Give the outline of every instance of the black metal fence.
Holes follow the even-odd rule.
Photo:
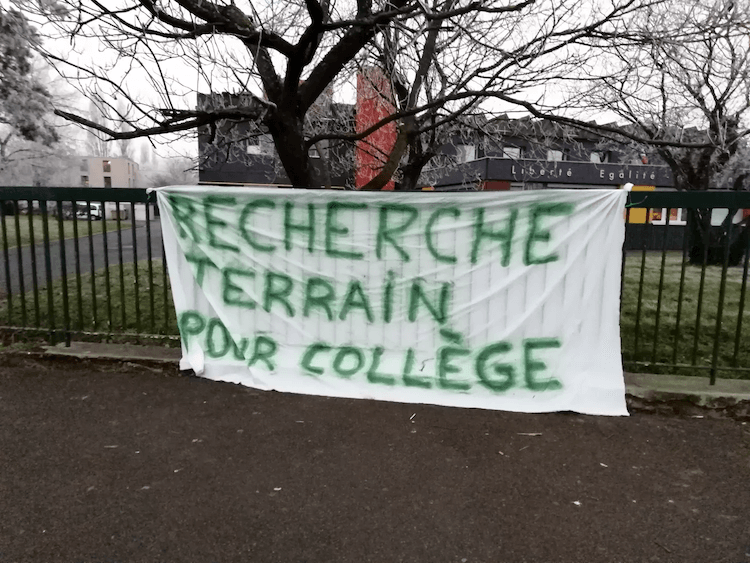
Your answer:
[[[628,216],[635,209],[645,209],[648,217],[652,210],[658,210],[664,224],[628,225],[623,253],[621,320],[623,359],[627,370],[708,376],[713,385],[718,373],[728,377],[750,377],[750,314],[745,310],[750,252],[748,219],[743,218],[745,209],[750,209],[750,193],[713,191],[709,192],[632,192],[628,199]],[[680,225],[672,224],[673,210],[682,210]]]
[[[2,267],[0,271],[0,323],[5,334],[42,335],[51,343],[76,339],[141,341],[147,339],[178,340],[159,222],[156,218],[158,211],[144,189],[56,188],[0,188]]]
[[[0,277],[0,331],[8,338],[42,337],[51,343],[81,340],[179,343],[156,205],[144,189],[57,188],[21,187],[0,189],[0,235],[2,242]],[[663,224],[628,224],[623,252],[621,324],[624,363],[627,370],[710,376],[711,382],[717,377],[750,377],[750,315],[745,306],[750,254],[747,219],[740,221],[742,209],[750,209],[750,193],[722,192],[687,193],[667,192],[632,192],[629,198],[627,215],[634,209],[658,210]],[[733,220],[719,221],[695,235],[685,220],[691,209],[738,216]],[[681,209],[679,224],[671,219],[673,210]]]

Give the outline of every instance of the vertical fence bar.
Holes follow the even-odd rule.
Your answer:
[[[715,385],[716,379],[716,373],[718,362],[719,349],[721,340],[721,329],[723,314],[730,251],[730,245],[733,227],[732,217],[728,217],[728,225],[724,253],[717,309],[717,314],[715,330],[710,375],[710,385]],[[730,209],[727,213],[731,213]]]
[[[151,222],[150,211],[150,203],[147,201],[145,205],[146,215],[146,241],[147,247],[149,299],[150,325],[151,334],[155,334],[155,318],[154,295],[153,257],[152,248],[152,242],[150,220]]]
[[[620,316],[622,316],[623,304],[623,295],[625,283],[626,259],[626,244],[624,243],[622,248],[621,267],[621,275],[620,298]],[[626,235],[627,233],[627,227],[630,222],[630,207],[626,207],[625,215]]]
[[[686,273],[686,269],[688,260],[689,234],[687,221],[683,235],[683,241],[682,258],[680,279],[677,302],[677,307],[675,325],[675,335],[673,349],[672,364],[677,363],[678,350],[680,339],[680,327],[684,292]]]
[[[652,361],[654,364],[657,360],[657,352],[659,336],[661,307],[662,302],[666,262],[667,244],[669,236],[671,208],[667,208],[666,222],[662,244],[662,251],[660,273],[657,300],[657,306],[655,316],[654,339],[652,353]]]
[[[14,214],[15,232],[17,248],[18,274],[19,282],[19,292],[21,311],[21,326],[26,327],[27,323],[25,285],[24,274],[22,245],[19,214],[20,211],[17,199],[14,203]]]
[[[78,327],[82,332],[84,328],[83,313],[83,307],[82,284],[80,262],[79,234],[78,227],[78,216],[77,202],[72,201],[72,217],[74,237],[74,254],[75,260],[76,286],[78,305]]]
[[[140,333],[141,324],[140,323],[140,294],[139,287],[138,264],[137,239],[135,207],[135,203],[131,201],[130,204],[131,228],[133,251],[133,269],[134,279],[135,301],[135,313],[136,333]]]
[[[69,348],[71,339],[70,330],[70,321],[69,300],[65,242],[63,207],[63,201],[57,201],[59,244],[59,250],[61,266],[62,288],[64,332],[65,343]]]
[[[42,210],[43,243],[46,279],[48,319],[49,331],[49,343],[53,346],[56,342],[56,324],[54,306],[54,298],[51,259],[49,227],[48,202],[45,200],[39,202]]]
[[[125,300],[126,302],[124,275],[124,268],[123,249],[121,223],[121,208],[119,200],[115,202],[116,206],[116,215],[117,237],[118,244],[119,272],[121,308],[121,314],[122,330],[125,331],[127,326]]]
[[[642,251],[640,277],[635,325],[634,352],[633,350],[634,359],[638,359],[639,329],[642,309],[643,291],[645,278],[647,243],[647,238],[644,236],[642,244]],[[646,208],[646,222],[650,214],[650,208]],[[647,231],[648,223],[643,231]]]
[[[36,247],[34,227],[34,213],[33,200],[28,200],[28,215],[29,233],[30,245],[29,245],[31,261],[33,296],[35,320],[35,327],[39,328],[41,323],[40,318],[39,292],[36,253]]]
[[[105,270],[105,289],[107,308],[108,333],[112,334],[113,321],[111,289],[110,271],[108,249],[108,237],[105,202],[101,201],[102,211],[102,232],[103,250]]]
[[[91,211],[91,202],[87,200],[85,203],[87,211],[86,215],[89,244],[90,276],[91,280],[91,297],[93,332],[98,331],[97,293],[96,292],[96,272],[95,261],[94,242]],[[103,206],[101,212],[103,216],[104,211]]]
[[[6,221],[6,200],[0,200],[0,219],[2,231],[2,241],[4,262],[6,289],[6,295],[8,307],[8,325],[13,327],[13,295],[11,281],[9,250]]]
[[[692,365],[696,365],[697,359],[698,346],[701,324],[701,319],[706,272],[708,257],[708,249],[710,241],[710,221],[709,226],[702,235],[704,248],[698,298],[695,329],[693,344],[693,351],[691,361]]]
[[[732,360],[732,366],[737,367],[742,329],[748,276],[748,267],[750,260],[750,241],[746,235],[746,243],[742,279],[738,309],[738,315],[735,336],[734,348]],[[745,226],[747,230],[750,226]]]
[[[164,327],[164,334],[168,334],[169,328],[169,316],[168,293],[168,278],[166,257],[166,253],[164,245],[164,236],[162,231],[162,243],[161,247],[162,259],[162,272],[163,294]]]

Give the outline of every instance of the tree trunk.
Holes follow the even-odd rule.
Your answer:
[[[706,208],[689,210],[688,217],[687,231],[689,252],[688,256],[690,264],[701,266],[704,262],[708,265],[723,265],[728,251],[728,265],[735,266],[739,264],[744,256],[750,234],[747,223],[734,224],[733,219],[739,209],[729,209],[727,216],[720,226],[711,226],[712,209]]]
[[[669,151],[659,151],[672,170],[676,190],[684,192],[707,192],[710,186],[710,175],[706,161],[710,160],[710,156],[713,149],[706,149],[693,153],[686,153],[677,158]],[[717,252],[715,247],[718,242],[711,228],[711,221],[712,209],[708,208],[688,209],[688,217],[685,236],[688,236],[688,259],[690,264],[697,265],[715,263]],[[723,256],[722,252],[718,252],[719,256]]]
[[[686,236],[688,236],[688,253],[689,263],[695,265],[700,265],[706,262],[708,264],[710,240],[710,229],[711,209],[705,208],[698,209],[688,209],[687,229]]]
[[[329,155],[326,148],[322,142],[318,142],[314,144],[318,154],[320,165],[320,178],[322,185],[325,189],[331,189],[332,185],[330,173]]]
[[[398,129],[398,134],[394,145],[392,148],[388,159],[381,169],[379,173],[359,189],[366,191],[371,190],[382,190],[392,177],[397,170],[402,157],[408,147],[407,138],[408,135],[403,124]]]
[[[303,120],[285,113],[276,114],[274,119],[268,123],[269,130],[273,138],[280,161],[293,187],[304,188],[318,188],[322,186],[314,168],[311,164],[303,132]]]
[[[403,168],[401,180],[395,189],[402,191],[410,191],[418,189],[418,181],[421,174],[422,166],[415,166],[410,162]]]
[[[405,190],[403,191],[416,190],[419,186],[419,181],[423,169],[431,159],[433,155],[429,152],[426,152],[422,149],[420,136],[416,136],[410,143],[409,155],[407,163],[403,167],[401,181],[396,187],[397,190]]]

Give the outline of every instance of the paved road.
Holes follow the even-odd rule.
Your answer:
[[[93,270],[103,269],[105,265],[105,255],[108,259],[110,266],[119,265],[118,233],[114,231],[106,234],[107,253],[103,234],[94,235],[90,240],[89,236],[80,236],[78,241],[80,270],[83,274],[92,271],[91,253],[93,250]],[[21,259],[19,263],[19,248],[9,249],[9,265],[12,294],[17,294],[22,286],[25,291],[33,290],[33,269],[32,246],[20,247]],[[147,249],[148,232],[145,222],[137,222],[135,248],[133,244],[132,230],[129,226],[121,231],[123,263],[133,262],[134,247],[139,261],[147,258]],[[46,287],[47,274],[43,244],[33,245],[37,271],[36,275],[38,287]],[[62,263],[59,240],[50,244],[50,275],[54,281],[62,276]],[[152,254],[155,259],[161,260],[162,254],[161,229],[159,219],[149,221]],[[68,275],[75,275],[75,239],[67,239],[64,244],[66,269]],[[7,297],[6,267],[5,258],[0,248],[0,297]],[[81,235],[86,231],[85,223],[81,222]]]
[[[3,357],[0,369],[0,562],[228,562],[629,563],[750,563],[750,427],[734,421],[636,414],[628,418],[598,418],[569,414],[531,415],[278,394],[191,378],[169,377],[145,368],[106,367]]]

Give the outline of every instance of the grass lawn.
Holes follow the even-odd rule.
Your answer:
[[[23,247],[32,243],[31,234],[33,228],[34,242],[40,245],[43,241],[43,217],[39,215],[18,215],[16,216],[5,216],[4,218],[8,247],[13,248],[19,245]],[[87,219],[62,221],[64,240],[75,236],[75,228],[77,227],[79,238],[89,235]],[[92,235],[103,233],[104,223],[106,223],[107,232],[117,231],[117,221],[109,219],[105,221],[91,221]],[[49,214],[48,219],[48,225],[50,242],[59,240],[59,221],[56,215]],[[121,220],[120,225],[122,230],[130,228],[130,222]],[[16,230],[16,217],[18,221],[18,230]]]
[[[680,300],[680,287],[682,272],[682,255],[679,251],[666,254],[661,305],[659,309],[659,289],[662,255],[656,252],[646,254],[640,316],[637,335],[636,327],[642,258],[642,253],[629,254],[626,259],[624,288],[622,301],[621,332],[626,369],[654,373],[667,373],[708,376],[708,370],[685,369],[656,366],[635,366],[627,361],[657,362],[711,366],[716,327],[722,267],[710,266],[706,268],[700,316],[698,312],[702,267],[687,265],[685,270],[682,295]],[[720,335],[718,365],[728,367],[750,367],[750,300],[747,295],[742,318],[742,332],[736,355],[735,348],[743,271],[742,267],[733,267],[728,270]],[[739,372],[719,371],[719,377],[740,377]],[[678,307],[681,318],[677,324]],[[659,312],[657,333],[657,308]],[[741,377],[750,377],[749,373]]]
[[[71,329],[77,331],[107,333],[121,333],[163,335],[178,335],[169,282],[161,263],[154,261],[152,265],[153,276],[149,277],[148,260],[137,262],[138,286],[136,291],[135,265],[126,263],[122,270],[122,284],[119,264],[109,267],[109,292],[107,288],[107,276],[104,269],[98,270],[93,278],[91,274],[82,274],[80,280],[80,300],[78,280],[75,275],[70,276],[67,281],[70,322]],[[48,305],[48,291],[40,289],[36,304],[33,291],[26,292],[23,307],[19,295],[14,295],[12,301],[13,309],[9,312],[7,299],[0,304],[0,324],[11,326],[22,326],[47,328],[51,326]],[[62,279],[53,283],[53,307],[54,326],[58,329],[64,326],[63,287]],[[166,308],[165,303],[165,280],[166,284]]]
[[[713,350],[713,338],[716,326],[721,268],[714,266],[706,268],[701,311],[698,317],[698,308],[701,268],[689,265],[685,267],[682,297],[679,302],[682,267],[681,252],[667,253],[657,332],[657,314],[662,253],[646,253],[640,316],[636,339],[636,324],[642,257],[640,253],[629,254],[626,260],[621,322],[623,358],[627,370],[655,373],[668,373],[709,377],[709,370],[632,364],[631,361],[672,363],[710,366]],[[119,265],[109,268],[110,291],[107,295],[105,272],[101,269],[96,273],[93,290],[91,274],[81,276],[81,300],[78,299],[78,285],[74,275],[68,280],[71,326],[72,330],[111,333],[145,334],[178,335],[168,279],[166,283],[167,298],[165,307],[165,278],[161,263],[153,262],[153,278],[149,280],[148,261],[140,261],[138,265],[138,292],[136,290],[134,265],[128,263],[123,270],[124,300],[122,296]],[[744,308],[741,339],[735,356],[735,342],[743,271],[740,266],[728,270],[725,303],[720,333],[719,366],[750,367],[750,302]],[[46,291],[39,291],[39,319],[37,323],[32,291],[25,295],[26,326],[49,327]],[[0,303],[0,325],[22,326],[20,295],[15,295],[10,320],[7,302]],[[53,285],[55,326],[59,328],[63,322],[62,299],[62,281]],[[750,373],[719,371],[718,376],[750,378]],[[678,303],[681,303],[679,333],[677,327]],[[136,323],[136,302],[139,306],[140,324]],[[693,353],[696,332],[698,336],[694,362]],[[153,315],[149,289],[153,290]]]

